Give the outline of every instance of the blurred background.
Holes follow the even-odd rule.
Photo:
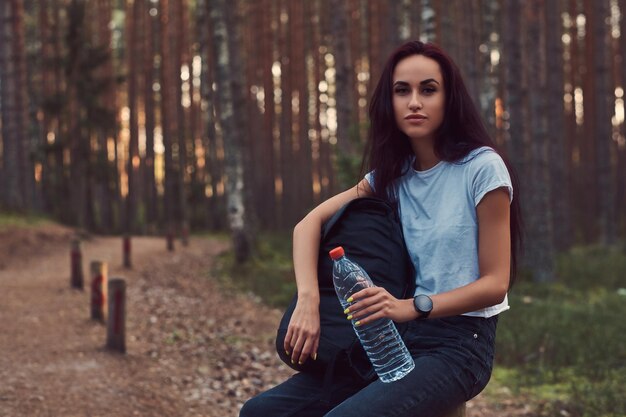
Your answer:
[[[232,238],[232,250],[222,258],[222,274],[230,276],[239,288],[257,293],[269,305],[283,307],[295,289],[291,272],[289,231],[310,208],[360,180],[362,151],[367,137],[369,99],[385,61],[395,46],[408,39],[436,42],[455,59],[490,132],[518,170],[523,188],[516,193],[522,201],[526,226],[526,246],[520,280],[511,295],[512,311],[502,316],[495,379],[533,398],[547,414],[602,416],[626,416],[626,308],[626,147],[624,115],[626,0],[157,0],[3,0],[0,6],[0,206],[5,215],[40,215],[72,227],[97,234],[155,235],[189,229],[193,232],[226,233]]]

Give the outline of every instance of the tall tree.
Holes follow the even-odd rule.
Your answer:
[[[171,33],[172,49],[171,49],[173,65],[172,72],[172,80],[174,92],[173,98],[174,100],[173,105],[176,117],[175,130],[171,132],[176,139],[176,160],[174,163],[177,171],[176,182],[176,192],[177,212],[179,224],[183,227],[188,223],[188,213],[186,188],[187,154],[188,149],[189,127],[185,115],[185,108],[182,103],[182,89],[183,85],[181,75],[183,64],[188,62],[189,51],[186,39],[185,28],[185,14],[186,8],[183,0],[170,0],[173,7],[172,14],[172,29]],[[186,244],[186,235],[183,233],[183,244]],[[188,67],[187,76],[190,70]]]
[[[611,76],[608,52],[610,44],[608,26],[608,0],[598,0],[593,2],[592,16],[593,44],[593,77],[597,83],[593,92],[592,105],[595,109],[595,149],[597,177],[599,229],[601,242],[605,244],[613,244],[616,240],[616,230],[615,193],[611,151],[613,146],[612,133],[612,114],[610,101],[613,96],[613,89],[610,84]]]
[[[335,97],[337,113],[337,146],[338,152],[337,159],[340,171],[347,172],[353,171],[351,163],[354,159],[355,141],[350,132],[355,132],[358,127],[354,125],[355,115],[353,106],[354,84],[353,61],[349,44],[349,36],[351,29],[349,25],[350,20],[348,16],[347,2],[343,0],[331,0],[330,7],[333,11],[331,18],[331,26],[332,54],[334,58],[335,80]],[[350,175],[342,178],[342,188],[347,188],[353,181]]]
[[[171,36],[172,26],[170,8],[170,0],[161,0],[159,3],[160,7],[159,11],[160,19],[160,58],[159,62],[160,66],[160,117],[164,158],[164,214],[166,227],[168,233],[173,233],[175,220],[176,198],[175,190],[177,178],[174,166],[173,149],[173,125],[172,114],[174,114],[172,92],[175,81],[172,80],[172,61]]]
[[[530,150],[527,175],[529,179],[529,191],[525,196],[526,208],[525,215],[528,226],[528,239],[526,265],[531,268],[534,280],[540,282],[547,282],[554,279],[553,249],[552,226],[550,200],[550,187],[548,167],[548,141],[546,129],[546,104],[544,98],[537,94],[531,94],[528,100],[529,106],[529,118],[532,122],[530,134],[532,139],[529,144]],[[527,21],[526,33],[528,45],[527,52],[528,59],[527,76],[528,82],[541,91],[545,90],[545,81],[535,75],[545,73],[544,59],[543,54],[544,48],[536,46],[542,45],[542,35],[544,31],[542,23],[543,9],[543,0],[530,0],[526,6]]]
[[[155,166],[154,135],[156,124],[156,115],[155,100],[153,87],[155,80],[155,71],[154,58],[156,51],[156,34],[158,27],[158,21],[156,15],[157,9],[151,4],[151,0],[140,0],[147,4],[143,12],[141,18],[143,23],[144,43],[141,56],[143,69],[143,95],[145,116],[146,148],[144,160],[143,182],[144,198],[144,204],[146,216],[147,229],[151,232],[156,226],[158,219],[158,199],[155,175]]]
[[[496,134],[495,127],[495,104],[497,96],[498,81],[497,72],[497,64],[492,58],[492,52],[499,50],[499,44],[497,36],[496,20],[498,16],[499,8],[495,0],[481,1],[480,8],[480,45],[478,49],[479,63],[479,78],[480,92],[478,96],[481,111],[484,120],[493,138],[495,138]]]
[[[617,213],[621,213],[621,226],[622,224],[621,232],[623,237],[626,233],[626,121],[622,120],[621,127],[621,140],[618,147],[618,161],[616,170],[617,206]],[[626,87],[626,55],[626,0],[619,0],[620,20],[620,36],[619,40],[621,63],[620,67],[622,72],[620,72],[622,87],[622,102],[624,102]]]
[[[201,11],[198,15],[198,26],[201,31],[200,49],[202,57],[201,82],[201,94],[206,107],[205,130],[203,143],[206,151],[206,168],[208,196],[207,207],[207,220],[210,228],[215,229],[221,228],[222,220],[226,214],[223,200],[219,185],[222,181],[223,165],[218,152],[218,137],[216,127],[219,122],[216,117],[218,113],[216,96],[214,92],[215,72],[215,65],[216,57],[213,46],[213,33],[212,22],[209,16],[211,4],[206,0],[200,0],[199,6]]]
[[[27,114],[24,43],[23,0],[4,1],[0,7],[0,17],[1,21],[0,32],[0,97],[2,109],[3,183],[3,191],[2,196],[5,206],[11,209],[20,210],[28,208],[28,202],[25,194],[27,181],[26,176],[31,175],[26,159],[26,147],[28,135],[27,128]]]
[[[505,2],[503,17],[507,30],[503,31],[503,56],[505,71],[506,94],[505,99],[505,110],[508,114],[507,139],[507,150],[514,165],[520,171],[524,170],[523,164],[525,160],[524,151],[524,135],[526,124],[524,120],[524,104],[523,99],[526,95],[527,88],[522,75],[523,71],[522,54],[523,49],[521,21],[522,11],[522,0],[512,0]]]
[[[220,103],[219,116],[224,140],[226,187],[228,220],[233,240],[233,246],[236,260],[240,263],[246,262],[250,258],[251,244],[248,234],[244,193],[244,184],[242,147],[244,130],[239,120],[235,119],[235,109],[241,109],[243,101],[242,97],[240,72],[242,68],[237,66],[239,62],[237,55],[239,51],[233,31],[239,30],[234,12],[234,7],[227,7],[226,0],[207,0],[213,32],[213,40],[216,59],[215,64],[215,69],[217,89],[217,97]]]
[[[262,136],[259,141],[259,161],[267,174],[258,176],[258,194],[261,198],[261,209],[260,216],[261,224],[265,226],[275,226],[277,222],[276,215],[276,196],[275,183],[276,171],[274,153],[274,127],[275,117],[274,84],[272,69],[275,59],[275,52],[276,36],[272,24],[275,6],[275,0],[262,0],[260,13],[262,21],[263,32],[260,41],[260,64],[262,75],[261,83],[264,93],[263,104],[264,110]]]
[[[563,98],[564,94],[563,53],[563,31],[561,2],[548,0],[545,4],[546,52],[546,87],[547,101],[552,104],[546,107],[546,116],[549,121],[547,125],[547,131],[550,165],[551,197],[552,227],[555,240],[555,249],[562,251],[568,249],[571,244],[571,210],[568,179],[566,169],[566,161],[568,157],[564,135],[565,129]]]
[[[289,3],[293,4],[287,0],[279,0],[277,10],[279,26],[279,39],[278,46],[280,53],[280,112],[279,127],[280,181],[281,187],[280,191],[281,201],[279,218],[283,227],[290,227],[298,220],[295,211],[295,195],[290,191],[294,189],[295,179],[292,174],[294,169],[293,158],[293,140],[292,133],[293,123],[292,100],[292,83],[293,75],[291,54],[292,50],[291,45],[293,41],[289,28],[289,21],[292,17],[289,13]]]
[[[95,152],[96,161],[95,168],[97,180],[94,199],[98,203],[100,218],[100,227],[106,231],[115,230],[116,214],[120,213],[119,172],[117,164],[118,160],[117,149],[119,132],[115,114],[108,114],[109,122],[98,132],[97,145]],[[112,43],[112,23],[113,7],[112,0],[98,0],[96,4],[97,38],[97,45],[104,50],[108,51],[109,56],[113,56]],[[103,107],[110,109],[118,109],[117,88],[108,88],[102,95]],[[109,59],[100,67],[98,77],[110,80],[116,79],[113,59]],[[113,148],[114,152],[110,153],[108,148]]]
[[[126,61],[127,65],[128,98],[129,118],[129,143],[127,167],[128,191],[126,198],[125,223],[124,229],[126,233],[132,233],[137,230],[136,217],[138,201],[139,171],[139,138],[138,101],[138,89],[139,79],[138,60],[133,57],[139,56],[141,39],[139,36],[137,23],[140,18],[142,10],[142,0],[134,0],[131,2],[127,2],[126,20],[127,40],[127,57]]]

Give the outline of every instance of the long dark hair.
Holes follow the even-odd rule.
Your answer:
[[[515,194],[510,209],[511,257],[510,286],[514,282],[516,275],[518,256],[522,243],[522,223],[520,201],[520,188],[517,174],[504,154],[489,136],[476,107],[468,92],[458,67],[444,51],[434,44],[417,41],[409,41],[396,49],[388,59],[371,98],[369,109],[370,125],[368,142],[363,161],[363,168],[376,172],[374,176],[374,192],[377,197],[394,202],[391,184],[406,172],[408,159],[414,155],[408,137],[399,130],[395,121],[392,99],[393,73],[397,64],[405,58],[414,55],[422,55],[438,62],[442,74],[445,93],[445,111],[443,123],[436,132],[435,153],[439,159],[451,162],[460,160],[473,150],[483,146],[491,147],[501,156],[507,167]]]

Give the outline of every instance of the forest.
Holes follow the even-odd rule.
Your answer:
[[[147,290],[139,268],[128,274],[144,285],[131,296],[146,301],[135,319],[145,328],[133,343],[153,355],[160,349],[175,356],[181,373],[188,359],[178,345],[187,333],[164,326],[151,306],[169,304],[177,289],[189,299],[210,294],[212,302],[181,303],[168,314],[182,321],[183,306],[194,305],[190,318],[206,314],[206,321],[193,323],[203,333],[208,322],[214,334],[230,334],[217,345],[194,344],[204,368],[214,353],[250,358],[256,341],[229,322],[220,306],[231,306],[232,299],[212,289],[213,282],[198,279],[217,259],[220,285],[231,279],[243,293],[254,292],[269,307],[284,307],[295,290],[288,233],[313,206],[356,183],[365,174],[362,159],[368,135],[368,105],[386,59],[401,42],[416,39],[441,45],[458,65],[489,132],[519,173],[525,240],[520,279],[510,293],[512,312],[504,314],[498,328],[496,368],[487,392],[492,414],[470,409],[470,415],[623,417],[626,413],[626,329],[624,299],[626,292],[626,139],[624,96],[626,75],[626,0],[1,0],[0,5],[0,285],[8,303],[0,303],[16,320],[25,316],[29,280],[39,274],[50,282],[57,278],[36,262],[12,272],[13,240],[4,223],[18,216],[42,216],[81,234],[95,236],[199,236],[202,242],[182,256],[191,263],[181,270],[176,257],[160,256],[156,240],[139,240],[138,248],[159,264],[148,271],[165,292]],[[224,415],[262,387],[244,384],[259,377],[266,389],[277,373],[272,354],[265,354],[263,368],[239,365],[209,367],[197,390],[223,380],[233,385],[236,398],[223,400],[225,389],[215,388],[219,400],[203,396],[207,410]],[[146,400],[146,415],[167,414],[171,388],[162,376],[157,384],[162,390],[161,402]],[[0,346],[18,354],[20,321],[0,333]],[[242,319],[251,328],[273,328],[271,312],[254,315],[254,304]],[[60,311],[67,303],[57,292],[32,295],[51,311]],[[0,386],[0,406],[22,407],[23,399]],[[95,240],[87,247],[111,250],[114,241]],[[218,256],[222,235],[228,235],[231,250]],[[132,377],[150,379],[141,362]],[[500,411],[515,397],[517,410]],[[31,241],[20,253],[37,253]],[[52,325],[27,333],[44,335]],[[40,243],[46,249],[63,239]],[[67,261],[57,253],[54,266]],[[535,411],[523,414],[527,402]]]
[[[462,70],[491,134],[520,172],[526,231],[528,269],[537,282],[553,279],[553,256],[578,244],[614,244],[626,234],[626,145],[624,129],[624,91],[626,43],[619,34],[626,30],[624,0],[513,0],[399,1],[365,0],[258,1],[192,0],[7,0],[1,5],[0,64],[1,148],[0,170],[2,207],[7,210],[46,213],[65,223],[97,232],[147,234],[193,230],[226,230],[232,233],[239,259],[247,258],[258,231],[290,229],[311,207],[359,180],[363,146],[367,138],[367,101],[386,57],[399,43],[410,38],[435,42],[447,50]]]

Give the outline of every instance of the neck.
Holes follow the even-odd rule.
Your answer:
[[[435,153],[433,144],[429,141],[412,141],[412,148],[414,153],[416,157],[413,168],[419,171],[424,171],[429,169],[435,166],[440,160]]]

